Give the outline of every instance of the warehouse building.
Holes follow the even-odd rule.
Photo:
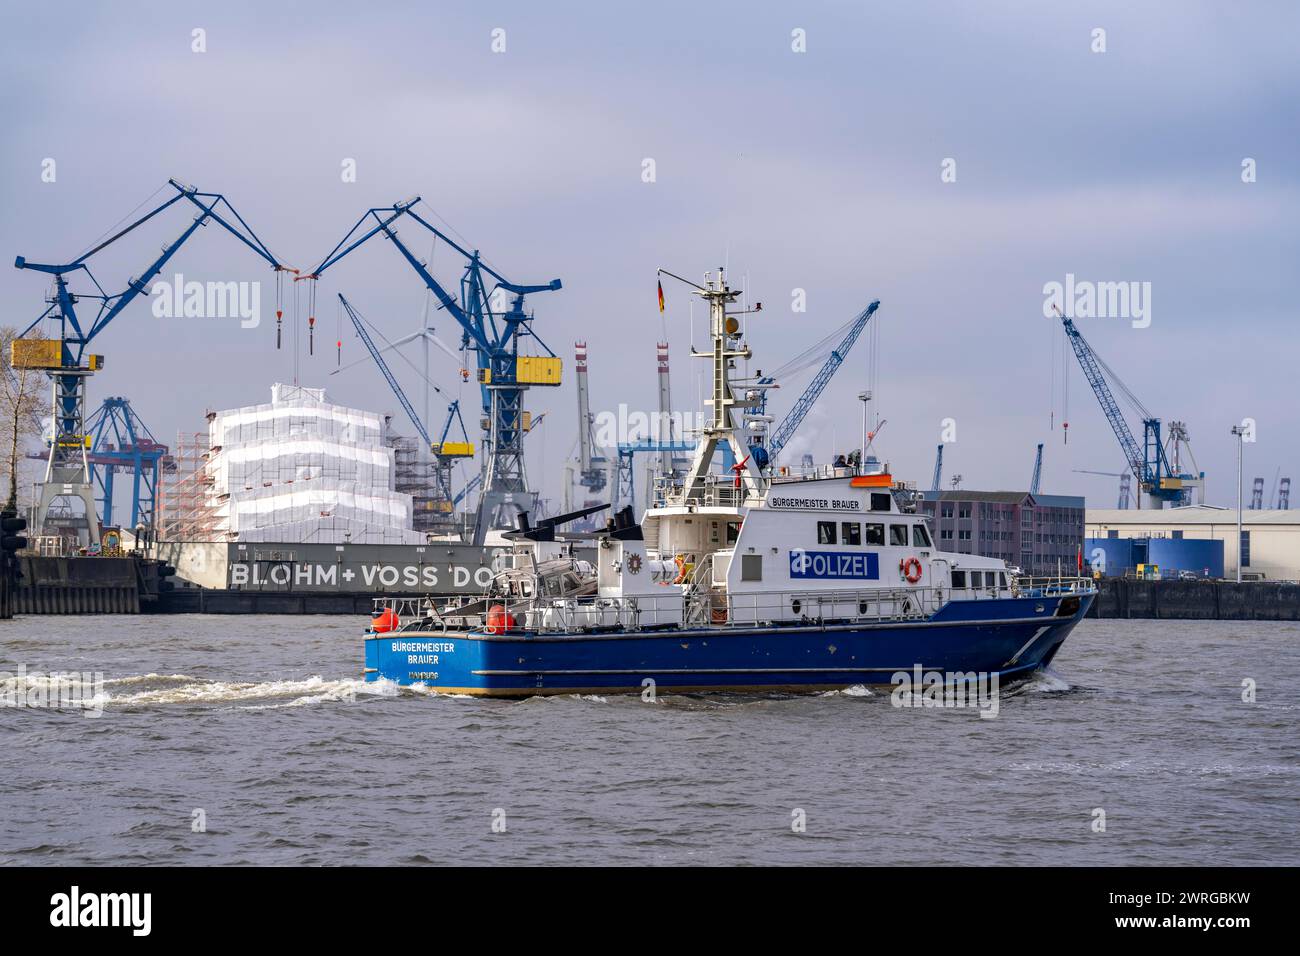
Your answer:
[[[1101,538],[1087,537],[1084,546],[1084,561],[1090,568],[1105,577],[1140,577],[1170,579],[1202,578],[1215,579],[1224,577],[1224,541],[1205,538],[1171,537],[1123,537],[1116,535]]]
[[[1171,548],[1179,540],[1205,540],[1222,542],[1222,576],[1231,579],[1236,577],[1238,558],[1236,509],[1207,505],[1158,510],[1088,509],[1086,520],[1088,539],[1168,539]],[[1240,551],[1240,563],[1243,580],[1300,580],[1300,511],[1282,510],[1246,510],[1242,512],[1243,530]],[[1194,571],[1208,566],[1202,563],[1189,569]],[[1186,560],[1193,560],[1189,549]]]
[[[997,558],[1019,567],[1027,574],[1075,573],[1082,550],[1086,504],[1082,497],[1038,494],[1022,491],[969,491],[959,490],[924,493],[921,509],[929,518],[936,544],[943,550]]]

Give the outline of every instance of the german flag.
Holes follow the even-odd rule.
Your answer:
[[[657,280],[658,307],[661,314],[665,312],[665,303],[661,280]]]

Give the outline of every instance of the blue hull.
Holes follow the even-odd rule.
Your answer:
[[[1095,595],[1087,594],[1073,598],[1047,597],[951,602],[925,621],[799,625],[748,629],[736,627],[552,635],[522,632],[494,636],[477,631],[407,631],[365,635],[366,679],[421,685],[443,693],[512,697],[572,693],[640,692],[649,678],[659,692],[815,690],[888,683],[897,671],[985,672],[1008,680],[1048,665],[1070,631],[1087,612]]]

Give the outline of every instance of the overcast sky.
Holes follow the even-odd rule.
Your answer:
[[[1043,317],[1044,283],[1066,279],[1151,282],[1149,327],[1120,318],[1079,318],[1079,328],[1156,416],[1187,421],[1212,502],[1230,504],[1236,476],[1232,424],[1253,417],[1259,441],[1247,447],[1246,476],[1300,475],[1296,407],[1300,173],[1300,8],[1291,3],[852,3],[221,3],[5,3],[0,63],[4,132],[0,154],[0,250],[41,262],[69,261],[173,177],[226,195],[281,261],[303,269],[318,262],[365,210],[417,194],[514,282],[564,281],[563,291],[533,296],[537,334],[567,362],[564,387],[531,392],[528,406],[551,414],[530,440],[530,472],[556,498],[575,433],[572,342],[589,342],[593,409],[657,407],[654,343],[667,332],[676,405],[697,408],[700,361],[690,359],[689,295],[667,282],[668,312],[661,320],[654,299],[657,266],[692,277],[724,263],[766,308],[747,328],[757,367],[774,368],[879,297],[877,411],[887,422],[875,446],[897,474],[928,487],[943,418],[958,426],[944,459],[970,489],[1027,487],[1036,442],[1046,442],[1043,491],[1088,494],[1090,504],[1113,508],[1116,482],[1073,470],[1121,471],[1122,454],[1071,355],[1065,407],[1059,322]],[[124,394],[162,442],[203,427],[205,411],[269,400],[269,384],[294,378],[294,349],[275,350],[273,286],[262,261],[212,227],[189,242],[166,271],[199,280],[264,280],[263,324],[250,330],[229,319],[156,319],[142,297],[94,342],[107,367],[90,381],[90,404]],[[350,405],[398,411],[376,370],[366,365],[333,377],[339,290],[392,338],[417,328],[425,299],[422,283],[387,243],[373,241],[320,280],[316,355],[299,355],[301,380]],[[825,458],[858,445],[859,403],[871,354],[864,336],[804,426],[799,445]],[[115,292],[189,221],[176,209],[94,260],[97,278]],[[23,328],[42,310],[43,277],[6,267],[0,273],[5,323]],[[775,396],[779,417],[811,378],[809,370]],[[438,358],[433,377],[455,395],[456,363]],[[447,249],[435,252],[435,269],[450,285],[459,274]],[[393,368],[419,403],[416,376],[399,360]],[[429,243],[411,223],[400,233],[426,256]],[[454,321],[439,312],[437,334],[456,343]],[[344,334],[344,362],[364,354],[351,333]],[[807,313],[791,311],[793,289],[806,289]],[[206,53],[192,52],[194,28],[206,30]],[[956,182],[940,180],[946,158],[956,160]],[[1254,159],[1257,182],[1242,182],[1244,159]],[[806,53],[792,51],[793,30],[805,30]],[[344,160],[356,160],[356,182],[342,181]],[[1105,53],[1093,52],[1095,28],[1105,29]],[[655,182],[643,182],[644,159],[655,160]],[[505,52],[491,49],[496,28],[504,30]]]

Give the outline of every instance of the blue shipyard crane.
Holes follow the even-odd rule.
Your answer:
[[[854,319],[848,324],[847,330],[837,346],[832,350],[813,380],[784,419],[773,431],[767,442],[753,444],[750,449],[756,464],[761,468],[767,467],[779,454],[781,450],[793,435],[843,362],[863,330],[880,305],[879,300],[874,300]],[[787,367],[771,375],[760,377],[758,387],[764,391],[773,385],[778,377],[791,371],[801,357],[796,357]],[[815,347],[804,354],[817,351]]]
[[[696,442],[678,439],[644,439],[617,443],[617,466],[614,470],[609,504],[616,510],[626,504],[635,507],[635,456],[639,454],[670,455],[688,455],[696,449]],[[673,482],[678,481],[671,471],[661,475],[664,481]],[[653,493],[653,487],[647,491]]]
[[[87,433],[93,438],[88,458],[92,480],[100,488],[101,516],[104,526],[113,526],[114,474],[120,471],[132,474],[130,528],[143,526],[148,530],[155,527],[160,477],[163,469],[176,469],[167,446],[158,442],[132,409],[129,400],[121,397],[105,398],[102,405],[86,422]]]
[[[91,444],[85,421],[85,380],[102,366],[102,356],[87,354],[87,347],[143,292],[185,242],[208,223],[216,223],[268,263],[277,275],[290,270],[279,262],[222,194],[200,192],[196,187],[168,179],[175,194],[68,263],[34,263],[19,255],[15,261],[16,268],[51,275],[54,284],[48,307],[13,341],[13,367],[41,369],[53,379],[53,427],[46,470],[33,524],[41,534],[52,502],[66,498],[80,498],[84,504],[90,542],[100,542],[87,452]],[[167,244],[139,275],[129,278],[123,291],[109,294],[90,270],[89,259],[177,204],[189,204],[198,212],[178,237]],[[58,335],[48,338],[26,338],[46,320],[54,324]],[[68,281],[82,272],[95,291],[73,292]],[[77,304],[83,300],[98,303],[93,316],[81,316]]]
[[[931,489],[931,491],[936,493],[941,490],[941,483],[944,445],[941,442],[937,447]]]
[[[1203,487],[1204,473],[1186,473],[1170,464],[1170,457],[1162,440],[1162,420],[1153,416],[1131,391],[1094,351],[1069,318],[1054,305],[1079,364],[1112,429],[1149,508],[1161,509],[1166,503],[1176,506],[1188,504],[1193,487]],[[1141,445],[1135,438],[1110,387],[1111,380],[1141,416],[1144,436]],[[1170,436],[1176,462],[1179,456],[1179,448],[1187,446],[1187,429],[1181,422],[1173,422]]]
[[[437,510],[449,512],[453,510],[453,501],[457,500],[452,490],[452,466],[457,459],[474,456],[473,444],[469,442],[459,407],[459,400],[453,400],[448,407],[448,413],[438,441],[433,440],[369,333],[366,322],[341,292],[338,299],[366,348],[422,440],[425,448],[434,456],[435,466],[434,471],[439,494],[435,505]],[[461,441],[449,439],[455,423],[460,425]]]
[[[561,280],[531,285],[513,283],[483,261],[478,250],[469,251],[426,220],[414,208],[421,200],[419,196],[389,206],[369,209],[320,263],[301,279],[316,282],[325,271],[377,235],[388,239],[462,329],[462,348],[476,352],[486,434],[481,498],[472,542],[482,545],[490,528],[513,527],[515,512],[534,510],[536,496],[529,490],[525,471],[522,440],[525,432],[523,393],[531,386],[559,386],[560,361],[531,328],[532,317],[523,309],[526,295],[561,289]],[[393,223],[405,216],[463,257],[466,263],[460,282],[460,300],[446,290],[400,238]],[[546,354],[532,357],[518,354],[521,338],[532,337]],[[510,294],[507,308],[494,309],[492,303],[498,292]]]
[[[1030,495],[1038,495],[1041,478],[1042,462],[1044,443],[1038,443],[1029,491]]]

